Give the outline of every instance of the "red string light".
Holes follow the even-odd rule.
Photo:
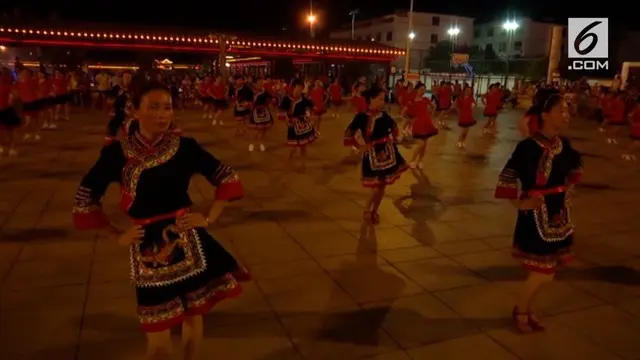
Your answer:
[[[176,50],[180,49],[190,51],[217,51],[217,48],[213,49],[206,46],[197,45],[218,44],[219,40],[208,37],[198,36],[145,34],[141,33],[125,34],[101,32],[78,32],[66,30],[50,29],[6,28],[0,26],[0,35],[4,33],[18,36],[16,38],[0,39],[6,42],[18,42],[47,45],[87,46],[104,47],[143,48]],[[378,60],[382,58],[392,58],[404,55],[405,51],[396,48],[386,47],[359,47],[339,45],[307,44],[278,41],[257,41],[237,38],[228,42],[231,51],[250,54],[264,53],[280,55],[292,55],[285,50],[304,50],[312,52],[318,52],[318,56],[369,60]],[[74,39],[69,41],[55,39],[61,37]],[[175,43],[187,45],[176,48]],[[150,42],[153,44],[144,44],[139,41]],[[134,43],[121,43],[128,40]],[[92,42],[97,39],[101,42]],[[118,40],[117,44],[112,41]]]

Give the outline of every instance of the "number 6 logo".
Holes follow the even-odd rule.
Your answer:
[[[593,51],[597,45],[598,41],[598,35],[590,32],[593,28],[603,23],[600,21],[594,21],[577,34],[573,45],[576,52],[580,55],[586,55]],[[581,45],[588,39],[592,40],[591,41],[588,46],[581,50]]]
[[[604,59],[608,58],[608,40],[609,36],[608,31],[608,18],[569,18],[568,21],[567,37],[568,57],[572,58]]]

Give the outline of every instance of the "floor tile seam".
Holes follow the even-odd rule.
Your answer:
[[[74,360],[79,360],[82,337],[83,327],[85,320],[86,311],[89,299],[92,282],[91,283],[92,276],[95,260],[95,254],[97,245],[98,237],[97,231],[94,236],[93,243],[91,258],[87,278],[85,284],[85,293],[84,300],[82,305],[82,309],[80,321],[78,328],[78,332],[76,340]]]

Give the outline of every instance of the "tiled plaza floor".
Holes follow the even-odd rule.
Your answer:
[[[537,310],[545,317],[548,332],[525,336],[514,333],[508,323],[516,286],[522,273],[508,254],[515,214],[510,205],[492,198],[497,175],[516,142],[515,123],[521,112],[511,111],[501,116],[501,134],[497,139],[481,138],[479,126],[473,129],[466,152],[455,149],[456,133],[444,132],[430,142],[423,175],[408,173],[390,188],[381,208],[382,224],[374,229],[361,223],[361,213],[367,194],[359,185],[359,169],[340,142],[348,117],[325,120],[322,139],[310,149],[310,164],[306,175],[283,171],[285,127],[280,122],[268,136],[269,152],[246,152],[247,140],[234,138],[231,119],[223,128],[207,126],[196,113],[180,113],[180,126],[241,174],[248,196],[229,207],[212,233],[256,275],[240,298],[222,303],[206,318],[205,358],[242,360],[355,359],[399,360],[403,359],[576,360],[640,359],[640,226],[638,205],[640,201],[639,165],[619,161],[619,149],[608,146],[592,124],[573,123],[570,134],[574,145],[584,153],[586,176],[574,199],[577,261],[539,295]],[[133,288],[128,284],[128,251],[94,232],[78,233],[71,228],[70,208],[79,179],[96,158],[102,141],[106,115],[93,113],[62,124],[59,131],[45,134],[42,146],[25,146],[19,159],[0,158],[0,358],[10,360],[34,359],[61,360],[139,359],[145,340],[136,325]],[[199,209],[207,207],[213,191],[203,178],[194,179],[190,192]],[[116,208],[118,188],[110,188],[104,208],[124,225],[127,220]]]

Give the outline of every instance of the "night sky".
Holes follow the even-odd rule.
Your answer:
[[[142,1],[93,1],[61,0],[45,1],[23,0],[0,0],[0,12],[11,14],[13,8],[18,8],[24,19],[34,16],[45,19],[55,12],[60,19],[70,21],[121,23],[153,25],[191,26],[201,28],[223,30],[241,30],[251,32],[266,32],[276,34],[285,28],[291,33],[305,27],[304,19],[309,7],[309,0],[230,0],[146,2]],[[474,17],[480,21],[493,18],[504,18],[509,14],[566,22],[568,16],[579,17],[583,16],[612,17],[610,24],[617,25],[632,26],[639,22],[629,18],[638,13],[628,6],[618,5],[614,8],[602,8],[593,3],[576,0],[537,0],[533,1],[517,0],[416,0],[415,11],[423,11],[447,13]],[[320,32],[349,23],[351,19],[349,13],[352,9],[359,8],[358,20],[391,13],[397,10],[408,9],[410,0],[313,0],[314,13],[318,15]],[[180,7],[173,5],[157,5],[164,4],[199,4]],[[234,5],[243,12],[234,9]],[[218,6],[213,6],[217,3],[223,4]]]

